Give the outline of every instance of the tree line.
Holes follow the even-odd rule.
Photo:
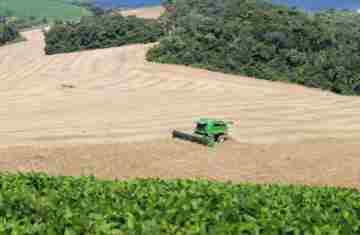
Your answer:
[[[45,50],[47,54],[65,53],[89,49],[104,48],[113,47],[136,43],[147,43],[157,41],[163,34],[160,24],[155,20],[138,18],[134,16],[125,17],[120,14],[113,13],[96,16],[84,17],[78,22],[57,22],[49,31],[45,32],[45,38],[46,46]]]
[[[0,46],[6,44],[19,38],[19,33],[16,28],[11,24],[7,22],[6,17],[0,16]]]
[[[267,1],[255,0],[177,0],[166,3],[172,7],[159,19],[167,35],[161,39],[159,45],[149,51],[147,57],[150,61],[188,65],[221,72],[251,76],[261,79],[287,81],[332,91],[340,94],[353,95],[360,95],[360,14],[348,11],[328,11],[317,13],[308,13],[283,6],[273,5]]]

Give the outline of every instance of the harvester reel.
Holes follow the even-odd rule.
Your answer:
[[[172,133],[173,138],[176,138],[192,142],[202,144],[208,146],[212,146],[214,145],[214,141],[213,138],[202,136],[194,134],[190,134],[183,132],[175,130]]]

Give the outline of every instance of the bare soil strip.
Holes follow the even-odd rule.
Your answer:
[[[0,150],[0,170],[14,172],[20,171],[25,172],[33,171],[44,172],[54,175],[94,175],[98,177],[107,179],[152,178],[159,178],[175,179],[179,178],[206,179],[239,182],[274,183],[324,185],[331,185],[351,187],[359,187],[360,179],[360,151],[358,147],[358,141],[346,141],[326,140],[287,144],[249,144],[230,142],[212,149],[194,144],[181,141],[168,139],[141,143],[74,145],[64,145],[59,147],[39,146],[12,147]]]
[[[122,14],[125,16],[134,16],[151,19],[155,19],[159,18],[164,11],[164,9],[165,8],[156,6],[154,7],[150,7],[133,9],[129,10],[122,11]]]

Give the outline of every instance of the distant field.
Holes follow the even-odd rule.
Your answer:
[[[0,0],[0,14],[8,14],[10,11],[13,16],[20,18],[26,18],[30,17],[43,18],[45,17],[52,20],[57,19],[74,19],[91,14],[87,9],[77,6],[72,5],[66,0],[33,0],[29,1],[19,0]]]

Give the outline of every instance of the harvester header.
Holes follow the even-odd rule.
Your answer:
[[[215,143],[221,143],[229,139],[229,131],[231,124],[232,126],[234,122],[215,119],[207,118],[201,118],[195,121],[196,126],[195,127],[192,134],[190,134],[174,130],[172,134],[174,138],[178,138],[182,139],[203,144],[211,147],[215,145]]]

